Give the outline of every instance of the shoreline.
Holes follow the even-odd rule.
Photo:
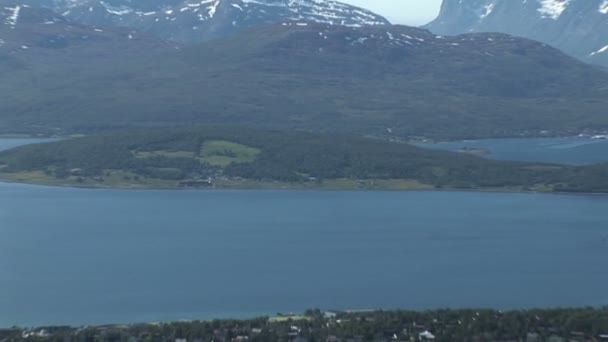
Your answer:
[[[113,170],[111,177],[81,177],[74,175],[63,178],[56,178],[39,170],[10,173],[0,172],[0,182],[50,187],[99,190],[130,190],[183,191],[254,190],[341,191],[443,191],[493,193],[549,194],[570,195],[608,195],[608,191],[575,191],[555,191],[553,184],[533,184],[528,186],[518,185],[497,188],[489,187],[462,188],[454,187],[438,187],[411,179],[348,179],[344,178],[323,180],[321,183],[313,180],[299,183],[291,183],[269,180],[261,180],[218,178],[211,185],[193,184],[199,182],[188,180],[169,180],[157,178],[143,178],[139,180],[137,175],[133,174],[129,171]],[[0,135],[0,139],[4,138],[8,140],[25,140],[34,136]],[[557,138],[570,139],[586,139],[589,137],[571,136],[563,136]],[[557,137],[527,137],[525,138],[550,139]],[[503,139],[519,139],[522,137],[500,138]],[[415,144],[415,140],[403,143]],[[440,142],[435,141],[426,144],[435,144]],[[136,177],[134,182],[130,177]]]
[[[564,310],[582,310],[587,309],[600,310],[606,310],[606,307],[599,304],[594,306],[561,306],[506,308],[481,307],[433,307],[424,309],[418,308],[390,308],[356,309],[310,309],[302,312],[294,311],[288,311],[284,312],[273,310],[275,312],[258,312],[235,314],[236,313],[226,314],[219,313],[213,316],[201,315],[197,318],[168,319],[146,320],[147,319],[118,322],[78,323],[47,323],[27,325],[25,324],[21,325],[19,324],[7,326],[0,325],[0,330],[21,329],[27,330],[45,328],[54,328],[58,327],[75,329],[82,328],[109,328],[114,327],[153,326],[180,323],[210,322],[217,321],[234,321],[241,322],[264,319],[271,323],[278,323],[287,322],[291,320],[294,322],[308,320],[312,318],[305,313],[310,310],[318,310],[322,313],[343,314],[359,314],[389,312],[395,313],[400,312],[427,313],[447,310],[452,312],[469,311],[521,312]]]
[[[383,187],[373,188],[363,188],[319,187],[299,186],[296,184],[283,184],[275,186],[229,186],[207,187],[187,187],[169,186],[165,187],[155,186],[144,186],[135,184],[123,186],[112,186],[76,184],[67,183],[59,184],[42,183],[13,180],[0,177],[0,184],[12,184],[63,189],[97,190],[146,191],[169,191],[176,192],[185,191],[204,192],[227,191],[315,191],[322,192],[326,191],[331,192],[453,192],[476,193],[515,194],[538,195],[559,195],[582,196],[608,196],[608,192],[591,192],[557,191],[527,190],[492,188],[479,188],[469,189],[424,187],[400,188]]]

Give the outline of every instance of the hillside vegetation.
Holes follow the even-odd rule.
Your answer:
[[[552,48],[536,42],[499,34],[471,34],[454,37],[439,37],[427,31],[403,26],[349,28],[307,23],[264,26],[197,46],[184,48],[154,42],[141,34],[105,29],[101,32],[58,20],[52,25],[22,22],[13,30],[0,28],[0,34],[7,43],[0,50],[0,69],[3,73],[0,95],[0,132],[89,133],[117,128],[237,124],[249,127],[347,133],[397,139],[415,136],[447,139],[531,135],[546,131],[558,135],[576,134],[590,130],[608,130],[608,74],[577,61]]]
[[[221,320],[169,322],[146,324],[125,324],[79,327],[60,326],[31,329],[15,328],[0,330],[0,338],[8,342],[19,341],[61,341],[72,340],[121,341],[140,339],[156,341],[171,341],[184,339],[188,341],[246,340],[254,342],[276,342],[293,340],[302,342],[329,341],[424,341],[433,340],[439,342],[492,341],[522,341],[555,342],[604,341],[608,328],[608,308],[571,308],[573,309],[521,310],[506,311],[481,309],[418,311],[372,311],[322,312],[318,309],[308,310],[302,315],[280,315],[276,317],[262,317],[243,320],[227,319]],[[41,331],[46,333],[39,337]]]
[[[0,153],[0,179],[48,184],[120,187],[217,187],[371,189],[476,189],[608,192],[608,165],[577,167],[558,165],[493,161],[466,154],[421,149],[407,144],[389,142],[346,135],[329,135],[298,132],[263,131],[232,128],[194,128],[190,129],[141,130],[79,138],[51,143],[25,146]]]

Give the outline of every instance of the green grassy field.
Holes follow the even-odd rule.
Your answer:
[[[215,180],[212,185],[193,188],[201,190],[231,190],[324,190],[347,191],[404,191],[439,190],[432,185],[421,183],[415,180],[403,179],[375,179],[371,180],[341,179],[335,179],[318,182],[314,181],[304,182],[287,182],[264,180],[234,179]],[[91,188],[142,189],[156,190],[186,189],[191,187],[181,185],[179,181],[166,180],[155,178],[142,177],[130,172],[112,170],[107,172],[103,180],[72,176],[62,179],[47,175],[43,172],[38,171],[11,173],[0,173],[0,181],[42,185]],[[555,191],[551,186],[541,184],[537,186],[529,187],[502,187],[473,189],[477,191],[514,192],[534,192],[547,193]],[[442,190],[450,190],[449,187]]]
[[[166,180],[155,178],[142,177],[134,173],[117,170],[106,170],[103,177],[92,178],[88,177],[71,176],[60,179],[40,171],[5,173],[0,173],[0,180],[22,183],[57,186],[63,186],[97,188],[147,189],[174,189],[183,188],[178,181]],[[335,179],[318,182],[313,181],[305,182],[289,182],[240,179],[225,179],[215,181],[213,185],[203,189],[267,189],[324,190],[418,190],[433,189],[431,185],[423,184],[414,180],[400,179],[382,180],[384,179],[371,180]]]
[[[214,166],[225,167],[233,163],[249,163],[254,161],[261,152],[259,149],[236,143],[228,141],[218,140],[214,140],[203,143],[200,152],[200,160]]]
[[[48,175],[41,171],[33,171],[9,173],[4,173],[0,174],[0,180],[10,182],[54,186],[62,186],[92,188],[108,188],[131,189],[172,189],[177,188],[177,182],[151,178],[144,178],[130,172],[115,170],[108,170],[103,178],[88,178],[75,176],[71,176],[64,178],[58,178]]]
[[[141,151],[132,151],[133,155],[139,159],[163,158],[167,158],[171,159],[176,158],[195,158],[201,163],[205,163],[213,166],[224,167],[234,163],[250,163],[255,161],[257,157],[261,152],[259,149],[240,144],[233,142],[221,140],[212,140],[203,143],[199,151],[167,150]]]

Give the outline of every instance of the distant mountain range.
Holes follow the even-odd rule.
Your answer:
[[[424,27],[438,34],[447,35],[454,35],[471,32],[500,32],[532,39],[549,44],[585,61],[608,66],[608,0],[444,0],[441,9],[439,17]]]
[[[134,44],[133,39],[140,48],[144,40],[149,45],[165,48],[178,46],[174,44],[167,43],[146,34],[140,34],[133,30],[111,27],[102,29],[81,24],[68,19],[46,8],[38,7],[32,7],[28,5],[14,5],[7,7],[0,7],[0,53],[7,53],[18,56],[17,50],[26,50],[31,47],[58,51],[70,47],[77,47],[94,46],[96,50],[110,45],[123,50]]]
[[[93,27],[80,24],[48,10],[20,5],[1,12],[0,39],[0,68],[3,78],[0,88],[0,131],[86,132],[136,126],[175,126],[201,123],[219,125],[225,124],[335,132],[347,132],[397,139],[415,136],[450,138],[509,136],[520,134],[538,135],[545,131],[556,134],[572,134],[587,130],[608,130],[608,118],[605,114],[608,103],[608,75],[543,44],[502,34],[469,34],[445,38],[417,28],[388,25],[347,26],[293,20],[252,28],[223,39],[192,46],[184,46],[155,39],[152,35],[128,28]]]
[[[233,33],[246,28],[288,20],[295,20],[353,27],[380,25],[389,25],[388,20],[367,10],[332,0],[102,0],[27,0],[26,4],[33,6],[45,6],[70,19],[88,25],[98,27],[109,27],[118,26],[154,34],[162,38],[179,42],[190,43],[203,41]]]
[[[229,35],[250,28],[276,23],[294,21],[317,23],[349,27],[388,26],[390,21],[370,11],[333,0],[8,0],[7,4],[0,6],[0,14],[5,18],[3,23],[11,27],[19,22],[19,13],[24,6],[44,7],[73,22],[99,29],[120,28],[145,33],[175,42],[191,44]],[[499,32],[524,37],[546,43],[587,62],[608,66],[608,0],[527,0],[523,1],[501,0],[444,0],[438,17],[424,27],[439,35],[455,35],[474,32]]]

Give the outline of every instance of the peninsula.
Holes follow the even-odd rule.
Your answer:
[[[581,167],[553,164],[495,161],[464,153],[427,150],[407,144],[349,135],[278,131],[220,127],[131,130],[71,139],[56,142],[23,146],[0,153],[0,179],[7,181],[52,185],[87,187],[176,189],[183,188],[253,188],[394,190],[447,189],[560,192],[608,192],[608,164]]]

